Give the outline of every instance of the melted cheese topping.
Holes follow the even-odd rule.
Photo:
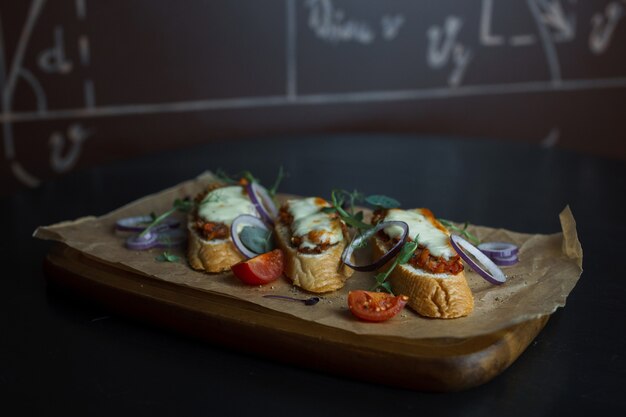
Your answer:
[[[409,225],[409,237],[414,240],[417,238],[418,243],[428,249],[433,256],[437,257],[442,256],[447,260],[451,257],[457,255],[450,243],[450,234],[434,217],[430,211],[426,209],[403,210],[399,209],[389,209],[385,217],[384,221],[396,220],[403,221]],[[391,226],[384,229],[384,232],[391,238],[400,238],[402,234],[402,228],[395,226]]]
[[[330,207],[330,204],[321,198],[312,197],[304,199],[288,201],[288,210],[294,219],[291,225],[292,236],[301,237],[300,248],[314,248],[321,244],[333,245],[343,240],[343,235],[340,221],[337,219],[331,219],[328,214],[321,211],[324,207]]]
[[[257,211],[242,186],[229,186],[215,189],[207,194],[200,204],[198,211],[198,216],[206,221],[218,223],[222,223],[229,226],[235,218],[242,214],[250,214],[258,217]]]

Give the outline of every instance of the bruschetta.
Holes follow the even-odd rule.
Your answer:
[[[462,262],[450,243],[450,233],[434,216],[430,210],[423,208],[409,210],[393,209],[375,211],[372,222],[376,224],[383,221],[399,220],[409,225],[409,241],[418,241],[418,247],[408,263],[396,266],[389,278],[394,293],[409,296],[408,305],[422,316],[434,318],[456,318],[469,315],[473,311],[474,299],[466,279]],[[403,231],[400,227],[392,226],[380,230],[373,238],[373,255],[377,258],[381,258],[400,237]]]
[[[236,249],[230,235],[230,225],[237,216],[244,214],[258,216],[258,212],[249,197],[244,185],[240,184],[230,185],[216,183],[210,186],[196,197],[196,208],[189,214],[188,225],[189,236],[187,253],[190,266],[194,269],[211,273],[218,273],[230,270],[231,266],[246,258]]]
[[[284,251],[285,257],[285,275],[291,280],[293,284],[309,292],[322,293],[333,291],[343,287],[347,279],[352,275],[353,271],[341,262],[341,256],[346,246],[349,242],[346,226],[336,213],[330,213],[323,211],[331,205],[324,199],[317,197],[288,200],[279,210],[279,218],[275,226],[275,236],[278,247]]]

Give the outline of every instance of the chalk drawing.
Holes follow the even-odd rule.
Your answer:
[[[159,103],[98,106],[92,109],[79,108],[71,109],[49,110],[42,114],[35,112],[5,113],[0,116],[0,123],[6,126],[18,122],[32,122],[56,120],[83,119],[140,115],[173,114],[177,113],[278,107],[291,105],[295,106],[384,102],[441,99],[452,99],[462,97],[472,97],[517,94],[546,93],[626,88],[626,77],[620,78],[566,80],[556,84],[551,81],[518,82],[506,84],[478,85],[465,85],[457,88],[439,87],[382,91],[369,91],[298,95],[296,100],[290,101],[285,95],[226,98]]]
[[[75,8],[78,21],[79,20],[84,20],[86,16],[86,10],[87,12],[86,4],[86,0],[75,0]]]
[[[494,30],[494,0],[481,0],[480,22],[475,32],[470,33],[461,17],[452,14],[444,18],[443,23],[428,26],[426,32],[426,66],[433,70],[448,70],[447,85],[415,89],[360,91],[338,93],[298,94],[298,8],[302,7],[306,13],[303,24],[320,40],[338,46],[349,43],[367,46],[378,40],[388,42],[397,39],[409,22],[403,14],[387,12],[368,21],[350,16],[332,0],[285,0],[285,92],[278,95],[189,100],[155,103],[132,103],[121,105],[97,105],[95,81],[89,71],[93,57],[87,33],[77,33],[76,43],[66,43],[77,46],[77,60],[83,68],[84,104],[76,108],[57,109],[49,108],[45,91],[35,73],[24,67],[24,60],[33,29],[47,1],[31,0],[27,15],[11,59],[7,60],[1,15],[0,20],[0,79],[2,112],[0,116],[3,132],[4,154],[15,177],[27,186],[36,186],[41,182],[20,163],[15,150],[14,123],[22,123],[67,120],[67,129],[53,131],[48,139],[50,165],[54,172],[66,172],[76,166],[86,142],[94,134],[86,127],[91,119],[109,117],[288,106],[303,106],[448,99],[467,97],[626,88],[626,77],[598,79],[561,79],[561,69],[555,43],[569,42],[577,38],[577,16],[560,0],[527,0],[526,4],[535,24],[532,33],[499,33]],[[463,80],[469,65],[480,51],[470,49],[464,39],[477,35],[480,47],[543,47],[550,76],[549,80],[483,85],[464,85]],[[626,0],[613,0],[602,11],[592,14],[588,48],[599,56],[608,50],[620,21],[626,13]],[[63,26],[55,26],[50,47],[35,55],[37,67],[49,74],[71,75],[74,68],[66,53],[65,35]],[[36,108],[31,111],[13,111],[13,100],[18,84],[27,86],[36,97]],[[88,29],[86,0],[75,0],[76,19],[81,22],[80,28]],[[553,146],[559,141],[560,131],[556,126],[542,141],[542,146]]]
[[[624,15],[624,6],[623,6],[617,2],[611,2],[606,7],[603,13],[597,13],[593,15],[591,19],[592,29],[589,38],[589,47],[592,52],[597,55],[603,54],[608,49],[614,32],[617,27],[618,23]]]
[[[556,84],[561,83],[561,76],[560,65],[555,47],[551,36],[545,24],[543,16],[537,2],[543,0],[527,0],[528,6],[535,20],[543,47],[551,77],[552,82]]]
[[[26,81],[33,91],[35,95],[37,104],[37,109],[39,113],[44,113],[47,109],[47,100],[45,92],[38,79],[28,70],[24,68],[20,68],[18,77]]]
[[[286,27],[286,94],[289,100],[294,100],[297,94],[297,42],[296,9],[295,0],[287,0],[286,5],[286,19],[287,17]]]
[[[32,0],[26,20],[19,37],[17,45],[2,93],[2,110],[4,114],[12,112],[12,105],[15,88],[20,72],[28,42],[38,17],[44,5],[45,0]],[[15,159],[15,150],[12,127],[10,123],[6,123],[3,125],[5,157],[9,160]]]
[[[537,41],[536,36],[532,34],[522,34],[524,35],[519,35],[511,36],[508,40],[509,45],[514,47],[529,46],[535,44]]]
[[[394,40],[398,35],[405,21],[405,17],[399,13],[395,15],[384,15],[381,19],[381,30],[383,39],[389,41]]]
[[[335,8],[332,0],[307,0],[306,4],[310,11],[308,21],[308,26],[315,34],[320,39],[331,43],[348,42],[354,42],[364,44],[371,44],[374,40],[376,36],[373,30],[368,23],[348,18],[343,10]]]
[[[453,69],[449,76],[448,80],[448,84],[452,87],[456,88],[462,83],[463,77],[472,57],[471,51],[467,48],[460,44],[456,44],[453,51],[452,57],[453,65]]]
[[[67,130],[66,136],[59,132],[53,132],[50,138],[49,143],[51,149],[50,158],[50,164],[55,172],[60,173],[68,171],[75,166],[81,153],[82,143],[92,134],[84,128],[84,126],[78,123],[74,123],[69,126]]]
[[[89,66],[91,61],[90,52],[89,38],[83,34],[78,37],[78,46],[81,65],[85,66]]]
[[[493,46],[504,45],[505,41],[503,35],[494,35],[491,30],[491,25],[493,10],[493,0],[483,0],[481,9],[480,30],[480,41],[483,46]]]
[[[430,67],[434,69],[440,69],[452,62],[453,68],[448,78],[448,85],[455,88],[459,86],[470,61],[472,56],[472,52],[458,41],[459,33],[463,24],[462,19],[456,16],[447,16],[444,22],[443,26],[434,25],[428,28],[426,34],[428,42],[427,55],[427,62]]]
[[[427,62],[430,67],[434,69],[438,69],[444,67],[450,60],[453,49],[457,43],[457,38],[462,26],[462,21],[459,17],[453,16],[448,16],[442,26],[434,25],[428,28],[426,33],[428,41],[427,58]]]
[[[568,42],[574,40],[576,35],[576,15],[573,13],[566,14],[560,0],[536,0],[536,4],[540,15],[541,21],[549,30],[555,42]]]
[[[86,108],[93,108],[96,106],[95,93],[95,89],[93,81],[90,79],[86,79],[84,82],[85,105]]]
[[[54,46],[39,53],[38,62],[39,66],[44,72],[51,73],[67,74],[72,71],[73,63],[66,58],[63,37],[63,27],[57,26],[54,31]]]
[[[555,146],[560,138],[560,129],[557,127],[553,127],[550,131],[546,137],[542,139],[540,143],[542,148],[551,148]]]

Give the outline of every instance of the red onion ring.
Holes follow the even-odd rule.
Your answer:
[[[269,194],[265,188],[254,182],[251,182],[246,185],[246,190],[251,201],[263,220],[269,225],[273,227],[274,225],[274,220],[278,215],[278,210]]]
[[[489,258],[497,265],[500,266],[511,266],[519,262],[517,255],[513,255],[509,257],[499,257],[493,256]]]
[[[151,231],[141,236],[140,234],[131,236],[126,240],[126,248],[133,250],[146,250],[154,247],[157,242],[158,237],[158,233]]]
[[[259,227],[269,231],[268,225],[259,218],[248,214],[244,214],[237,217],[232,221],[230,229],[231,238],[235,246],[240,253],[249,259],[258,256],[259,254],[252,251],[245,246],[241,240],[238,232],[237,231],[239,225],[247,225]]]
[[[452,235],[450,241],[453,247],[461,258],[475,271],[482,277],[489,282],[497,285],[502,284],[506,281],[506,277],[494,262],[476,247],[459,236],[457,235]],[[465,250],[475,257],[478,262],[488,270],[487,272],[477,263],[468,256],[464,250]]]
[[[374,227],[365,231],[359,235],[356,235],[350,243],[343,251],[341,259],[344,264],[353,269],[359,271],[373,271],[379,269],[398,253],[402,247],[406,242],[408,238],[409,227],[408,224],[402,221],[388,221],[379,223]],[[403,229],[402,235],[398,242],[387,252],[373,263],[365,265],[357,265],[352,263],[350,259],[355,249],[359,248],[362,244],[381,230],[391,226],[397,226]]]
[[[519,250],[517,246],[511,243],[505,242],[485,242],[478,245],[477,248],[483,252],[484,254],[493,259],[494,257],[503,258],[508,258],[517,255]]]
[[[129,231],[142,232],[154,219],[150,216],[134,216],[120,219],[116,221],[115,229],[121,231]],[[171,217],[166,218],[159,224],[150,230],[170,228],[175,228],[180,225],[180,221]]]

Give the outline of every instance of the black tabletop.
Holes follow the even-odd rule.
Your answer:
[[[622,393],[626,375],[626,287],[621,269],[626,225],[623,219],[626,184],[626,163],[524,144],[467,139],[377,135],[343,135],[266,138],[215,142],[206,145],[128,160],[104,167],[84,169],[0,200],[4,237],[1,241],[0,318],[0,410],[19,410],[19,415],[105,416],[114,415],[314,415],[492,415],[513,416],[586,415],[603,412],[626,412],[626,398]],[[88,215],[101,215],[138,198],[218,168],[234,173],[246,169],[271,184],[281,163],[289,174],[281,187],[282,192],[327,196],[333,188],[357,189],[368,194],[383,193],[397,197],[405,206],[428,207],[440,217],[529,233],[559,233],[558,213],[568,204],[573,211],[584,253],[582,276],[568,298],[566,307],[556,311],[537,338],[508,370],[484,385],[458,393],[436,394],[399,389],[303,369],[217,346],[122,316],[46,282],[41,265],[51,244],[31,238],[35,227]]]

